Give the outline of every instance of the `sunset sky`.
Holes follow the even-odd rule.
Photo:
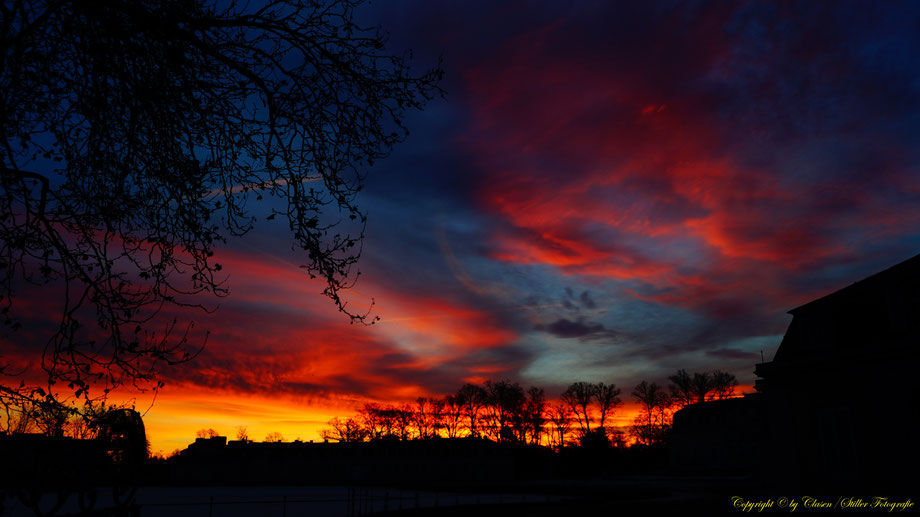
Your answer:
[[[380,321],[371,326],[352,325],[304,274],[283,226],[263,226],[219,252],[231,293],[213,315],[195,314],[197,328],[212,331],[206,347],[195,361],[163,371],[167,385],[150,409],[150,395],[137,397],[155,451],[185,447],[199,428],[211,427],[231,437],[242,424],[257,441],[276,429],[287,438],[318,439],[317,431],[332,415],[346,416],[366,401],[401,402],[453,392],[464,382],[505,379],[543,387],[553,399],[572,381],[613,382],[627,395],[641,379],[662,383],[678,369],[731,371],[749,392],[755,363],[771,359],[791,318],[785,311],[920,253],[920,4],[909,2],[429,2],[383,1],[362,8],[362,18],[389,31],[392,52],[414,49],[414,63],[421,72],[443,55],[445,97],[409,117],[410,136],[389,158],[374,165],[357,203],[369,214],[359,281],[345,297],[356,311],[371,304]]]

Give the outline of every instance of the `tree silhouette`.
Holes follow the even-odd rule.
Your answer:
[[[702,373],[696,372],[691,376],[685,369],[680,369],[673,375],[668,377],[670,382],[669,387],[673,401],[680,407],[715,399],[729,398],[733,396],[737,381],[734,375],[729,373],[718,370]]]
[[[486,403],[487,397],[487,393],[483,387],[472,383],[467,383],[460,387],[456,394],[457,401],[467,422],[467,427],[470,436],[478,436],[478,425],[480,414]]]
[[[204,428],[196,431],[196,438],[208,439],[217,437],[220,434],[212,428]]]
[[[622,402],[619,395],[622,391],[613,384],[607,385],[602,382],[593,385],[594,397],[597,401],[599,418],[598,424],[600,429],[606,430],[606,420]]]
[[[418,438],[423,439],[433,438],[437,434],[442,426],[442,422],[444,409],[444,402],[440,399],[434,399],[423,397],[416,398],[416,406],[413,411],[413,417]]]
[[[683,407],[696,402],[693,379],[684,369],[680,369],[673,375],[668,377],[670,382],[669,387],[673,401],[680,406]]]
[[[554,404],[549,407],[548,412],[548,418],[553,426],[553,432],[551,442],[559,449],[565,447],[568,435],[571,429],[573,413],[569,405],[563,403],[561,404]]]
[[[269,432],[266,436],[263,441],[270,443],[279,443],[284,441],[284,438],[281,432],[276,431],[272,431],[274,432]]]
[[[523,388],[517,383],[502,380],[496,382],[486,381],[484,388],[487,394],[485,408],[488,424],[488,432],[497,442],[511,442],[520,440],[522,435],[520,423],[523,419],[522,416],[526,398]]]
[[[458,397],[454,395],[449,394],[444,398],[443,427],[446,432],[448,438],[456,438],[460,436],[461,427],[463,416],[463,407],[460,403]]]
[[[583,382],[572,383],[561,395],[561,400],[570,407],[580,427],[582,436],[586,436],[590,434],[591,430],[591,419],[590,408],[594,394],[594,389],[591,383]]]
[[[363,427],[368,434],[369,439],[391,438],[396,439],[408,439],[408,423],[413,419],[410,413],[408,418],[404,407],[398,407],[390,405],[382,405],[375,403],[366,403],[358,413]]]
[[[534,444],[540,444],[544,431],[547,419],[546,412],[546,403],[545,390],[532,385],[527,391],[527,399],[523,408],[523,421],[524,427],[521,439],[524,442]]]
[[[227,294],[215,253],[218,245],[250,231],[260,217],[285,219],[295,249],[303,251],[302,269],[325,282],[323,292],[354,322],[373,321],[368,312],[351,310],[340,295],[356,278],[352,269],[360,254],[366,216],[355,203],[367,168],[407,136],[402,116],[439,93],[440,68],[415,75],[407,58],[386,53],[384,34],[359,27],[354,20],[355,0],[206,3],[202,0],[11,0],[0,4],[0,126],[0,316],[11,330],[21,327],[22,294],[38,284],[61,299],[41,364],[48,378],[47,387],[0,384],[0,398],[8,400],[53,400],[64,385],[77,398],[128,383],[140,388],[155,385],[158,366],[191,359],[202,342],[191,333],[191,323],[156,316],[185,307],[208,308],[199,296]],[[17,377],[23,372],[0,359],[0,374]],[[274,198],[269,207],[257,203]]]
[[[344,420],[335,417],[328,422],[328,428],[321,431],[320,436],[325,440],[332,440],[343,443],[364,441],[368,436],[368,431],[362,424],[359,418],[351,417]]]
[[[735,389],[738,383],[736,377],[732,374],[720,370],[716,370],[711,373],[712,379],[712,390],[716,399],[721,399],[730,398],[734,396]]]
[[[250,439],[247,428],[247,426],[236,426],[236,439],[239,441],[248,442]]]
[[[394,435],[398,437],[401,440],[410,440],[412,433],[412,428],[414,424],[414,418],[412,406],[404,403],[394,407]]]
[[[607,423],[608,419],[622,402],[619,396],[622,391],[613,384],[580,382],[574,382],[561,395],[562,403],[570,408],[580,428],[580,437],[583,444],[588,443],[595,445],[609,445]],[[598,426],[593,429],[591,423],[597,419]]]
[[[669,423],[667,411],[671,404],[671,399],[664,389],[655,382],[650,384],[643,380],[633,389],[632,394],[641,403],[641,412],[634,420],[633,433],[640,444],[649,445],[662,442]]]

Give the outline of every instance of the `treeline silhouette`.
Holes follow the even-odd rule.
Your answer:
[[[630,393],[641,407],[631,426],[612,426],[615,413],[623,405],[622,390],[614,384],[582,382],[571,383],[555,400],[549,400],[543,388],[532,386],[525,390],[519,383],[506,380],[464,384],[454,393],[439,397],[418,397],[414,403],[390,404],[367,403],[352,416],[331,418],[320,434],[324,440],[349,443],[366,441],[474,437],[481,437],[500,443],[548,446],[558,450],[570,445],[624,446],[630,444],[652,445],[664,442],[674,412],[690,404],[733,397],[738,383],[735,375],[718,370],[691,374],[682,369],[668,377],[668,388],[642,380]]]
[[[80,440],[97,438],[108,414],[129,409],[125,404],[108,404],[104,401],[86,401],[80,406],[54,401],[23,399],[18,401],[3,401],[0,405],[0,437],[5,436],[35,434],[58,438],[66,437]]]
[[[263,442],[250,440],[247,428],[237,427],[236,440],[229,441],[212,429],[201,429],[194,444],[172,457],[151,462],[148,472],[151,482],[170,484],[379,483],[383,482],[419,486],[474,486],[479,490],[509,482],[543,479],[570,479],[610,475],[659,473],[668,467],[668,450],[664,446],[674,411],[687,405],[733,396],[737,383],[734,376],[718,371],[691,374],[679,369],[665,386],[642,380],[627,396],[619,386],[602,382],[574,382],[551,400],[543,388],[506,380],[462,384],[455,392],[439,397],[420,397],[412,403],[387,404],[367,403],[350,416],[332,418],[320,434],[325,442],[284,441],[279,433],[269,433]],[[614,419],[628,396],[640,402],[641,409],[631,425],[615,425]]]

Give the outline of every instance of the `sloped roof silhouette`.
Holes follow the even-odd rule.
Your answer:
[[[819,309],[828,304],[840,302],[852,297],[864,295],[866,290],[875,289],[882,286],[894,289],[906,287],[900,283],[905,280],[917,281],[920,277],[920,254],[906,260],[822,297],[806,303],[788,311],[789,314],[795,315],[802,312]]]
[[[844,356],[879,356],[914,346],[920,334],[920,254],[841,289],[788,311],[794,317],[773,359],[781,362],[809,357],[827,359]]]

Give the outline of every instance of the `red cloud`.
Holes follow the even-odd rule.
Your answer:
[[[492,232],[490,257],[504,262],[551,265],[564,274],[636,279],[663,291],[644,296],[669,303],[707,308],[723,314],[734,300],[751,298],[756,292],[773,310],[799,302],[803,294],[782,283],[789,275],[848,256],[858,241],[915,226],[918,218],[886,202],[892,188],[915,192],[917,181],[896,173],[897,159],[872,165],[880,170],[871,185],[860,176],[842,176],[830,186],[794,169],[813,166],[806,158],[763,156],[764,150],[754,148],[764,128],[753,122],[731,119],[719,101],[733,78],[730,34],[718,29],[731,13],[701,10],[701,17],[685,28],[666,17],[654,31],[674,30],[662,43],[663,47],[635,49],[645,60],[617,51],[597,55],[572,26],[558,24],[511,39],[495,51],[493,60],[472,66],[465,76],[474,126],[463,140],[481,170],[479,201],[483,209],[501,219]],[[797,142],[786,142],[774,152],[795,151]]]

